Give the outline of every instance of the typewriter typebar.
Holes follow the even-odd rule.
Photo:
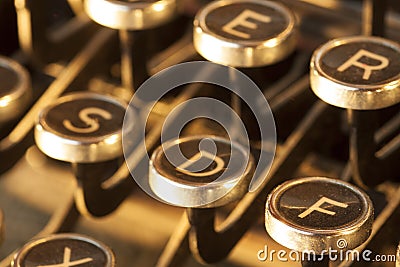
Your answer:
[[[262,266],[343,267],[347,266],[400,267],[400,1],[395,0],[5,0],[0,0],[0,267],[152,267],[239,267]]]

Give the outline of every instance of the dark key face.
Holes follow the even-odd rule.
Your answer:
[[[113,266],[114,258],[113,254],[107,247],[100,243],[91,239],[85,237],[72,234],[65,234],[61,235],[57,235],[49,238],[44,238],[36,242],[33,242],[24,247],[16,257],[16,262],[18,267],[52,267],[59,266],[104,267],[109,267]]]
[[[390,82],[395,78],[400,76],[400,52],[389,45],[379,42],[373,42],[366,40],[365,41],[361,41],[346,43],[332,48],[326,51],[320,58],[320,67],[327,75],[341,82],[357,85],[363,85],[384,84]]]
[[[399,86],[400,82],[400,45],[393,41],[378,37],[366,36],[353,36],[349,37],[344,37],[332,40],[315,50],[314,54],[311,60],[310,82],[313,92],[324,101],[335,106],[351,109],[362,110],[371,110],[384,108],[397,104],[400,100]]]
[[[309,179],[289,181],[274,194],[272,200],[271,207],[282,220],[299,227],[310,231],[327,230],[339,230],[350,226],[355,225],[364,220],[370,209],[368,200],[364,193],[354,187],[335,179],[308,178]]]
[[[224,142],[221,140],[214,141],[210,139],[192,139],[179,143],[167,148],[165,152],[161,154],[155,159],[157,162],[157,168],[161,174],[168,177],[173,180],[184,183],[208,183],[220,179],[224,180],[235,179],[246,168],[248,157],[244,151],[235,146],[231,146],[230,142]]]
[[[310,229],[328,229],[335,230],[355,223],[362,218],[366,210],[365,201],[361,196],[349,188],[339,184],[321,182],[317,182],[311,183],[306,183],[295,185],[289,188],[276,199],[276,204],[278,211],[284,219],[294,224]]]
[[[284,246],[299,251],[312,250],[317,254],[321,254],[330,249],[351,249],[357,247],[367,240],[371,232],[373,216],[373,208],[368,196],[358,188],[348,183],[335,179],[319,177],[310,177],[299,179],[289,180],[279,186],[269,195],[266,206],[265,226],[268,233],[278,242]]]
[[[212,1],[198,12],[194,21],[193,39],[196,50],[205,58],[216,63],[237,67],[257,67],[269,65],[279,62],[294,51],[296,43],[295,17],[291,10],[279,3],[274,1],[254,0],[238,1],[236,0]]]
[[[252,157],[244,147],[236,142],[232,143],[228,140],[223,138],[212,136],[192,136],[166,142],[155,151],[152,156],[150,164],[149,183],[155,195],[168,203],[183,207],[212,207],[220,206],[241,197],[243,192],[247,192],[247,187],[251,177],[254,163]]]
[[[209,29],[217,35],[230,39],[257,41],[263,41],[274,38],[281,33],[288,27],[289,23],[288,15],[281,10],[272,5],[270,6],[253,2],[245,2],[241,3],[234,3],[214,9],[207,14],[205,18],[205,23]]]
[[[125,114],[126,104],[108,96],[93,93],[84,92],[70,94],[59,99],[53,104],[44,109],[40,114],[35,130],[35,140],[37,145],[44,153],[53,158],[69,162],[98,162],[115,158],[122,155],[122,129],[123,119]]]
[[[100,137],[109,135],[118,132],[121,128],[125,111],[123,107],[114,102],[105,101],[104,99],[91,97],[82,97],[61,103],[48,110],[43,119],[50,128],[61,135],[67,136],[72,139],[75,138],[82,139],[80,138]]]

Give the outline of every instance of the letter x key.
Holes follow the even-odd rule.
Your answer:
[[[12,267],[67,267],[82,266],[103,267],[115,267],[115,257],[112,251],[105,244],[86,236],[70,233],[63,234],[57,234],[33,240],[26,244],[16,253],[12,262]]]

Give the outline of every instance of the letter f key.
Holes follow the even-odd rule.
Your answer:
[[[320,207],[325,203],[329,203],[329,204],[343,208],[347,208],[348,206],[348,204],[336,201],[326,197],[322,197],[315,203],[305,211],[302,213],[298,215],[298,217],[303,218],[309,215],[314,211],[316,211],[327,214],[332,216],[336,214],[337,213]]]

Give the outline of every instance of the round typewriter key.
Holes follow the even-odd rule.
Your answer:
[[[332,105],[348,109],[369,110],[384,108],[396,104],[400,102],[400,46],[398,43],[378,37],[366,36],[353,36],[333,40],[325,44],[316,50],[311,60],[311,69],[310,73],[311,87],[315,94],[324,101]]]
[[[115,267],[115,258],[113,252],[104,244],[91,238],[82,235],[74,234],[58,234],[31,241],[21,248],[21,249],[14,257],[12,264],[13,267],[41,267],[72,266]]]
[[[104,161],[113,159],[122,155],[122,141],[121,130],[126,107],[125,103],[123,103],[113,98],[103,95],[87,92],[75,93],[60,98],[53,104],[44,109],[40,114],[35,129],[35,140],[38,147],[48,156],[56,159],[74,163],[91,163]]]
[[[149,180],[150,185],[155,194],[163,200],[171,204],[183,207],[214,207],[224,205],[241,197],[247,191],[254,167],[253,158],[245,148],[241,145],[223,138],[212,136],[193,136],[167,142],[155,150],[152,155],[150,163]]]
[[[203,8],[197,15],[194,22],[194,45],[198,52],[205,58],[214,62],[235,67],[254,67],[263,66],[275,63],[281,60],[287,56],[294,50],[296,42],[295,33],[295,17],[291,10],[276,2],[261,0],[222,0],[218,1],[214,1]]]
[[[285,247],[301,252],[311,250],[318,254],[332,250],[352,249],[362,244],[369,236],[371,231],[373,218],[373,206],[368,196],[358,188],[341,180],[318,177],[305,178],[290,180],[277,187],[268,197],[266,207],[265,227],[270,236]]]
[[[9,58],[0,55],[0,123],[6,122],[16,118],[25,110],[29,103],[31,96],[31,83],[28,71],[25,68],[15,61]]]
[[[104,26],[115,29],[124,30],[142,30],[156,27],[168,21],[175,16],[177,9],[176,0],[96,0],[85,0],[84,4],[85,10],[89,17],[96,22]]]

